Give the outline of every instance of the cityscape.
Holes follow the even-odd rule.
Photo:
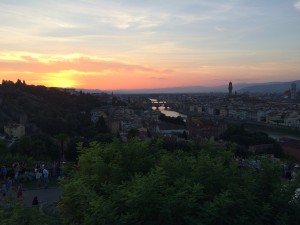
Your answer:
[[[120,0],[28,1],[0,0],[0,225],[230,225],[300,225],[300,4],[299,0],[248,1],[165,0]]]
[[[159,142],[166,149],[177,155],[176,151],[190,152],[195,155],[200,149],[200,153],[209,145],[222,150],[225,154],[230,147],[235,152],[232,159],[238,170],[242,168],[247,172],[251,168],[263,175],[261,163],[265,160],[282,165],[277,169],[285,171],[283,175],[279,174],[280,182],[285,183],[289,181],[291,186],[297,184],[297,178],[300,156],[300,93],[295,82],[291,82],[289,89],[282,93],[267,93],[263,94],[246,92],[240,94],[234,91],[234,83],[229,82],[227,93],[146,94],[122,94],[91,92],[87,93],[71,88],[54,88],[42,86],[29,85],[24,81],[19,80],[15,82],[6,80],[0,85],[1,123],[3,127],[1,134],[1,175],[2,181],[8,180],[8,184],[2,183],[2,206],[8,200],[8,196],[13,199],[13,189],[17,191],[17,200],[22,202],[27,207],[41,203],[40,210],[51,215],[51,220],[45,219],[50,224],[59,223],[67,207],[74,207],[68,204],[68,198],[64,197],[60,200],[61,196],[58,185],[65,179],[71,179],[72,170],[78,170],[76,163],[78,159],[85,163],[80,152],[85,151],[90,152],[93,145],[96,154],[100,154],[96,143],[101,143],[109,149],[115,145],[122,146],[125,156],[118,157],[137,157],[138,161],[150,156],[146,147],[140,145],[154,145],[159,149]],[[66,205],[61,208],[55,205],[59,201]],[[112,179],[115,175],[106,168]],[[62,191],[63,196],[72,193]],[[131,161],[131,167],[137,162]],[[297,189],[293,198],[298,195]],[[67,217],[73,219],[72,214]],[[94,143],[88,148],[89,143]],[[64,108],[67,104],[69,109]]]

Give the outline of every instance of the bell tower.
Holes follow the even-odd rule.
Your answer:
[[[228,96],[231,97],[232,95],[233,86],[231,81],[230,80],[228,87]]]

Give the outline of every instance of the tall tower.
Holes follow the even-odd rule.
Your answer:
[[[229,83],[228,90],[229,92],[228,93],[229,97],[233,95],[232,94],[233,86],[231,80]]]
[[[292,82],[291,85],[291,91],[290,89],[291,95],[291,99],[295,99],[296,97],[297,91],[297,87],[295,82]]]

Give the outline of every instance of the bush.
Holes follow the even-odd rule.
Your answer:
[[[159,224],[178,225],[201,224],[205,225],[226,224],[230,225],[251,224],[279,224],[298,224],[300,220],[298,213],[294,209],[300,206],[300,201],[290,206],[289,201],[293,197],[296,187],[300,184],[299,180],[292,183],[286,183],[281,178],[281,167],[279,163],[271,161],[263,157],[258,158],[261,162],[261,170],[258,171],[254,168],[240,169],[234,157],[234,150],[231,146],[224,148],[211,145],[204,146],[200,151],[185,152],[180,150],[168,151],[162,149],[160,143],[150,143],[133,140],[127,144],[116,141],[110,144],[101,144],[93,143],[88,147],[80,147],[79,167],[62,180],[62,196],[59,206],[67,224]]]

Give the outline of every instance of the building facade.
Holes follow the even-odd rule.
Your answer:
[[[24,136],[25,136],[25,126],[20,124],[12,123],[10,124],[8,124],[4,126],[4,132],[8,137],[13,138],[20,138]]]

